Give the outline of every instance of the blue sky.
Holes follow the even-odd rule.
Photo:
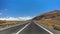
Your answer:
[[[9,16],[13,17],[17,17],[24,16],[22,17],[27,16],[35,16],[39,14],[41,14],[54,10],[60,10],[60,0],[0,0],[0,13],[1,15],[0,16],[4,17],[8,16],[9,18]]]

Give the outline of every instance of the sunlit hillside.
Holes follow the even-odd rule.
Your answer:
[[[49,12],[35,17],[33,20],[38,23],[41,24],[42,24],[47,27],[53,29],[60,30],[60,10],[55,10],[50,12]]]

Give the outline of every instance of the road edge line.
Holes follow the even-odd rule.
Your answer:
[[[29,23],[27,24],[21,29],[16,33],[14,34],[18,34],[22,31],[29,25],[31,24]]]
[[[55,34],[50,31],[39,24],[35,23],[37,25],[43,29],[51,34]]]

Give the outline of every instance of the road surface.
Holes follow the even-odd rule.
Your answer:
[[[26,22],[26,24],[15,26],[7,29],[7,28],[4,30],[0,31],[0,34],[13,34],[17,31],[19,30],[27,24]]]
[[[50,34],[50,33],[41,28],[34,23],[32,23],[25,28],[25,29],[18,33],[19,34]]]
[[[0,31],[0,34],[55,34],[50,31],[46,29],[40,25],[37,24],[33,22],[29,23],[28,23],[21,25],[10,28]],[[59,32],[59,34],[60,34],[60,33]]]

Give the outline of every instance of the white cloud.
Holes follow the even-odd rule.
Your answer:
[[[33,18],[34,17],[27,16],[25,17],[8,17],[0,18],[0,20],[28,20]],[[0,10],[1,12],[9,10],[7,9],[3,9],[5,10]],[[3,13],[0,13],[1,16]]]
[[[6,12],[8,9],[5,9]]]
[[[23,21],[28,20],[34,18],[32,17],[26,16],[28,17],[10,17],[0,18],[0,20],[9,20],[7,21],[12,20],[17,20],[20,21],[18,20]]]
[[[19,17],[19,19],[26,20],[32,19],[34,17],[28,17],[30,16],[26,17]]]
[[[7,11],[9,9],[6,8],[1,10],[0,11]]]
[[[1,13],[0,13],[1,16],[3,14]]]
[[[5,10],[0,10],[0,15],[4,14],[1,12],[4,12],[8,10],[9,9],[3,9]]]

